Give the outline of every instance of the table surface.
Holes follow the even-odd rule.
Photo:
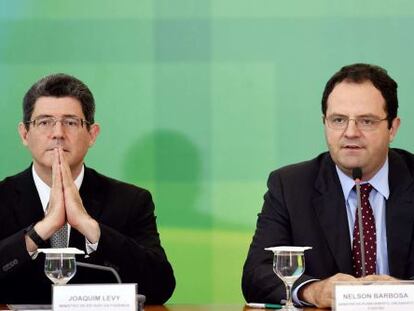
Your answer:
[[[202,305],[198,304],[168,304],[163,306],[161,305],[151,305],[145,306],[145,311],[245,311],[249,310],[250,311],[262,311],[265,309],[256,309],[247,307],[242,304],[206,304]],[[310,308],[304,308],[303,311],[313,311],[322,310],[324,309]],[[4,304],[0,304],[0,310],[11,310]]]
[[[251,308],[247,307],[242,304],[238,305],[239,304],[209,304],[203,305],[181,304],[173,305],[175,304],[168,305],[163,306],[145,306],[145,311],[248,311],[246,310],[253,311],[262,311],[265,309],[259,309]],[[310,308],[304,308],[303,311],[311,311],[322,310],[324,309]],[[266,309],[269,310],[271,309]]]

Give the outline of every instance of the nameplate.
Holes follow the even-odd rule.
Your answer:
[[[410,311],[414,310],[414,283],[410,281],[401,281],[402,282],[360,283],[351,283],[339,282],[335,284],[334,305],[334,310],[339,311],[370,311],[375,310],[398,311]]]
[[[52,303],[54,311],[60,311],[97,310],[132,311],[137,311],[136,300],[136,284],[71,284],[69,285],[53,285],[53,296]]]

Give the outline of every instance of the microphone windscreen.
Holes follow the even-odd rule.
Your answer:
[[[362,169],[359,167],[355,167],[357,168],[353,168],[352,171],[352,176],[354,180],[359,179],[363,178],[362,177]]]

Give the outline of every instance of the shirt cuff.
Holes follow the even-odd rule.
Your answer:
[[[85,247],[87,255],[88,255],[96,251],[98,247],[99,240],[95,243],[91,243],[85,236],[85,246],[87,247]]]
[[[298,297],[299,290],[305,285],[309,283],[318,281],[321,279],[311,279],[302,283],[295,288],[292,292],[292,299],[294,303],[300,306],[313,306],[313,305],[304,301],[301,301]]]
[[[35,260],[36,259],[38,255],[38,251],[37,250],[35,251],[29,252],[28,250],[28,253],[32,260]]]

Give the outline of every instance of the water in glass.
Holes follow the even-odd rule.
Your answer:
[[[292,295],[291,291],[294,283],[303,273],[305,269],[304,251],[279,251],[274,253],[273,266],[273,270],[278,277],[283,281],[286,287],[286,304],[283,308],[283,310],[299,310],[295,308],[292,302]]]
[[[75,275],[76,271],[76,263],[74,254],[46,254],[45,264],[44,267],[44,271],[46,275],[54,284],[61,285],[65,284]]]

